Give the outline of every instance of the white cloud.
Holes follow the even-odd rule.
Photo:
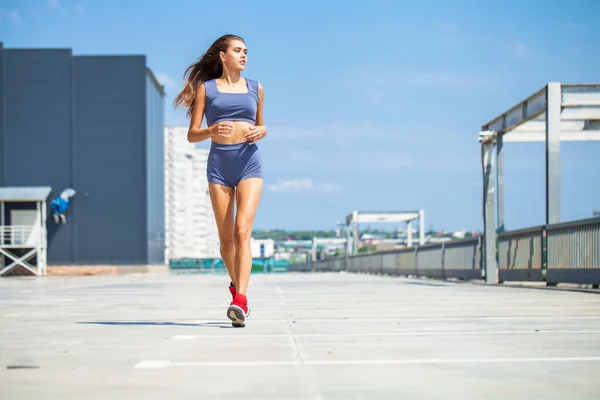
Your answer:
[[[47,0],[48,4],[53,8],[54,8],[59,11],[63,11],[63,9],[59,1],[57,0]]]
[[[18,11],[16,11],[0,9],[0,19],[6,19],[10,21],[12,21],[14,28],[18,28],[22,26],[23,20],[21,16]]]
[[[418,71],[383,71],[377,74],[370,74],[367,67],[352,66],[345,69],[346,75],[352,77],[361,76],[360,81],[353,78],[348,82],[356,82],[355,88],[361,91],[361,94],[375,99],[384,99],[387,94],[396,92],[394,90],[401,90],[406,87],[437,87],[446,88],[479,89],[499,88],[501,84],[500,80],[497,76],[475,71],[422,70]],[[393,80],[389,80],[389,76],[394,76]]]
[[[279,180],[274,184],[266,184],[267,190],[274,192],[297,193],[305,193],[309,194],[320,193],[318,194],[327,193],[339,193],[344,189],[341,185],[330,183],[316,183],[308,178],[301,178],[303,179]]]
[[[59,0],[46,0],[48,5],[52,8],[59,12],[61,14],[66,16],[68,13],[64,8],[60,2]]]
[[[513,53],[517,58],[525,59],[530,57],[530,51],[528,47],[528,46],[523,43],[518,43],[514,46]]]
[[[295,141],[293,145],[278,143],[273,151],[265,148],[264,157],[269,169],[292,173],[299,170],[318,176],[325,174],[347,175],[356,174],[367,175],[391,174],[403,172],[433,173],[453,171],[459,173],[479,168],[479,162],[477,158],[467,157],[457,157],[453,152],[448,150],[457,146],[443,145],[435,148],[427,147],[428,151],[422,146],[400,146],[390,145],[380,148],[364,145],[355,151],[341,150],[321,143],[322,149],[317,153],[315,149]]]
[[[439,21],[435,24],[440,30],[448,32],[460,32],[460,28],[457,23],[445,21]]]
[[[170,89],[174,90],[179,88],[179,86],[175,81],[175,80],[170,77],[166,74],[162,73],[158,73],[156,76],[157,80],[162,84],[160,85],[164,85],[166,89]]]
[[[418,126],[405,125],[401,128],[396,124],[377,123],[365,122],[351,123],[344,121],[334,121],[324,125],[299,125],[293,121],[279,120],[269,124],[268,140],[276,142],[286,142],[290,140],[300,140],[306,144],[312,142],[316,145],[323,142],[327,143],[327,147],[334,145],[341,149],[350,149],[357,148],[374,139],[384,140],[391,145],[421,144],[428,143],[433,140],[451,140],[445,135],[441,135],[415,134],[423,129]]]
[[[333,122],[329,124],[311,126],[297,125],[290,121],[279,121],[269,125],[269,133],[263,144],[265,161],[275,169],[289,173],[301,170],[313,174],[327,173],[344,175],[356,173],[365,174],[388,174],[400,171],[412,171],[434,173],[440,170],[462,172],[477,167],[478,158],[464,158],[456,157],[456,151],[464,150],[460,132],[442,132],[418,126],[405,125],[400,128],[394,124]],[[477,145],[470,142],[473,150],[478,155]]]
[[[494,78],[490,76],[478,74],[455,73],[441,72],[431,72],[427,73],[418,73],[404,80],[404,85],[416,85],[442,87],[460,87],[475,86],[479,87],[486,86],[494,86],[498,84],[498,81]]]
[[[581,34],[586,34],[590,32],[590,28],[588,26],[572,21],[566,21],[564,25],[567,30],[570,31]]]

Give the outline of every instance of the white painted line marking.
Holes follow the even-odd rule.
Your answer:
[[[135,365],[133,369],[163,369],[167,367],[214,367],[221,366],[225,367],[258,366],[266,367],[277,366],[302,366],[355,365],[385,365],[394,364],[398,365],[421,364],[472,364],[495,363],[527,363],[582,362],[600,362],[600,357],[549,357],[547,358],[483,358],[479,359],[475,358],[455,359],[413,359],[391,360],[349,360],[295,361],[226,361],[222,362],[216,361],[202,361],[177,362],[165,360],[151,360],[143,361]]]
[[[22,315],[18,313],[8,313],[10,314],[5,314],[5,317],[11,318],[14,317],[18,317]]]
[[[222,338],[226,339],[257,338],[327,338],[350,337],[385,337],[408,336],[449,336],[472,335],[489,335],[532,334],[600,334],[598,330],[593,331],[577,330],[543,330],[533,331],[529,330],[525,331],[511,330],[506,331],[407,331],[395,332],[373,333],[353,333],[309,334],[267,334],[245,335],[176,335],[171,338],[174,340],[188,340],[204,338]]]
[[[283,292],[279,285],[277,285],[275,289],[276,289],[276,293],[279,295],[283,295]]]
[[[359,317],[337,318],[326,317],[320,318],[303,318],[295,315],[293,320],[304,322],[312,322],[335,321],[335,323],[346,322],[396,322],[401,323],[405,322],[426,321],[450,321],[461,320],[465,321],[486,320],[518,320],[522,319],[533,320],[542,320],[546,319],[553,320],[559,320],[566,319],[570,320],[577,319],[600,319],[600,315],[580,316],[566,315],[562,316],[558,315],[530,315],[508,316],[450,316],[446,317],[442,316],[413,317],[409,316],[400,316],[393,318],[363,318]],[[258,318],[257,321],[269,320],[269,318]]]
[[[169,365],[171,361],[164,361],[160,360],[156,361],[150,360],[146,360],[148,361],[143,361],[139,363],[134,366],[134,369],[163,369]]]
[[[173,339],[180,340],[188,340],[193,339],[197,336],[193,335],[177,335],[173,337]]]
[[[479,306],[475,305],[471,306],[446,308],[436,307],[418,307],[415,304],[415,307],[408,307],[404,308],[396,307],[392,309],[394,313],[398,314],[407,313],[418,311],[434,311],[442,313],[453,312],[463,312],[467,311],[476,313],[479,312],[489,312],[493,311],[512,312],[539,311],[544,306],[530,307],[516,307],[512,308],[504,307],[499,307]],[[332,312],[357,313],[361,312],[368,313],[381,312],[381,307],[354,309],[347,308],[341,305],[337,308],[318,307],[302,308],[301,306],[293,305],[292,309],[303,312],[314,312],[323,313]],[[571,307],[552,307],[552,311],[567,311],[572,312],[576,310],[591,311],[599,311],[600,306],[591,306]]]
[[[200,320],[192,321],[189,323],[194,324],[226,324],[229,322],[224,319],[222,320]]]
[[[65,290],[76,289],[85,289],[94,288],[107,287],[125,284],[135,284],[131,281],[127,280],[128,281],[120,281],[114,282],[106,281],[106,283],[100,283],[81,285],[69,285],[65,286],[53,287],[43,286],[33,290],[29,290],[16,292],[18,294],[25,294],[38,293],[43,294],[47,292],[55,292]],[[106,291],[101,293],[106,294]]]

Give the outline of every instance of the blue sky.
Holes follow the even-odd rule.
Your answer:
[[[550,82],[600,82],[600,28],[597,23],[600,6],[595,0],[551,1],[346,1],[296,1],[208,2],[192,0],[138,2],[117,0],[4,0],[0,5],[0,38],[6,47],[71,47],[75,54],[146,54],[148,65],[167,87],[166,122],[171,125],[188,125],[183,112],[172,110],[171,101],[180,87],[184,70],[220,35],[231,32],[245,37],[250,57],[244,76],[261,81],[265,88],[265,117],[270,135],[259,144],[266,166],[265,189],[254,228],[331,229],[352,210],[396,211],[424,209],[427,228],[482,230],[480,149],[476,139],[481,126]],[[507,230],[544,223],[544,145],[540,144],[507,144],[505,155],[505,206]],[[600,143],[563,143],[561,147],[562,194],[562,221],[591,217],[593,209],[600,209],[600,188],[597,177],[600,173]]]

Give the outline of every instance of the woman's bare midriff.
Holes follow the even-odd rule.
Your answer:
[[[212,141],[222,144],[234,144],[244,142],[248,140],[244,137],[250,130],[252,124],[244,121],[229,121],[233,126],[233,131],[230,137],[227,137],[215,135],[211,137]]]

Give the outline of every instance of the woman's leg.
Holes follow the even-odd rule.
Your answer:
[[[218,231],[220,243],[220,253],[233,284],[237,286],[237,282],[235,269],[236,251],[234,239],[234,214],[235,192],[233,188],[219,184],[209,183],[209,192]]]
[[[235,220],[235,230],[234,237],[236,249],[236,270],[235,274],[236,278],[237,292],[246,295],[252,266],[251,241],[252,228],[263,186],[263,178],[250,178],[240,181],[237,187],[236,199],[237,203],[237,212]]]

